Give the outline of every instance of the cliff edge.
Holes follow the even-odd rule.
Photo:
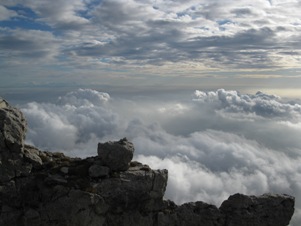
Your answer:
[[[21,226],[137,226],[272,226],[287,226],[294,212],[294,198],[288,195],[272,194],[265,194],[261,196],[248,196],[241,194],[235,194],[222,203],[221,208],[202,202],[186,203],[179,206],[169,200],[163,200],[168,178],[168,170],[153,170],[149,166],[133,161],[134,145],[125,138],[114,142],[98,143],[97,156],[84,159],[68,157],[61,153],[44,152],[35,147],[24,144],[27,125],[23,113],[0,98],[0,225]]]

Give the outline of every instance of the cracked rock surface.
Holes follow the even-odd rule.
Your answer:
[[[229,197],[229,199],[223,202],[220,208],[203,202],[186,203],[179,206],[169,200],[164,200],[164,195],[167,184],[168,176],[167,170],[153,170],[149,166],[133,161],[134,145],[125,138],[118,141],[98,144],[97,156],[84,159],[72,158],[60,153],[45,152],[24,143],[27,125],[22,113],[0,98],[0,225],[21,226],[137,226],[272,226],[287,226],[294,212],[294,198],[288,195],[272,194],[265,194],[261,196],[249,196],[238,194]]]

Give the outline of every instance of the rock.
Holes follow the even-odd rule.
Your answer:
[[[224,226],[225,220],[224,216],[219,210],[216,206],[212,205],[202,202],[194,202],[196,203],[192,203],[182,204],[177,211],[178,220],[176,221],[181,225],[185,225],[196,226],[200,225],[213,226]]]
[[[129,168],[129,164],[133,157],[134,149],[134,147],[132,143],[126,140],[128,139],[124,138],[120,140],[115,142],[98,143],[98,155],[102,164],[109,167],[112,171],[125,171]]]
[[[96,165],[97,164],[93,165],[89,168],[89,176],[93,178],[105,177],[109,175],[110,169],[108,167],[104,166]]]
[[[9,150],[9,152],[18,154],[22,153],[24,144],[25,134],[27,126],[27,123],[21,111],[11,106],[4,100],[0,99],[0,149],[3,153],[4,150]]]
[[[40,152],[41,153],[38,149],[34,147],[29,145],[25,145],[24,150],[24,156],[27,160],[28,161],[34,165],[35,166],[41,166],[42,164],[42,160],[40,156]]]
[[[258,197],[254,196],[248,196],[241,194],[236,194],[229,197],[229,199],[223,202],[220,209],[226,216],[226,221],[228,226],[234,226],[238,225],[245,226],[271,226],[269,225],[277,226],[281,226],[288,225],[291,218],[294,212],[294,198],[288,195],[266,194]]]
[[[31,170],[31,166],[23,162],[23,154],[24,142],[26,129],[27,124],[23,115],[19,110],[11,106],[4,100],[0,99],[0,182],[8,181],[13,178],[21,175],[28,174]]]
[[[59,170],[64,174],[68,174],[69,170],[69,168],[67,167],[63,167]]]
[[[162,201],[165,191],[167,183],[167,170],[152,170],[148,172],[139,169],[135,171],[129,171],[121,172],[117,175],[110,179],[102,180],[97,184],[96,189],[96,193],[100,194],[104,198],[111,208],[111,212],[129,210],[134,210],[138,208],[143,209],[151,210],[155,209],[155,204],[151,201]]]
[[[61,153],[44,152],[32,146],[24,145],[26,122],[21,112],[10,106],[4,101],[0,99],[0,225],[21,226],[138,226],[249,226],[287,226],[294,212],[294,198],[287,195],[266,194],[258,197],[235,194],[222,203],[221,208],[202,202],[187,203],[179,206],[169,200],[164,200],[168,177],[168,170],[153,170],[148,166],[135,161],[131,162],[134,150],[134,145],[125,139],[115,142],[109,142],[98,145],[98,156],[81,159],[68,157]]]

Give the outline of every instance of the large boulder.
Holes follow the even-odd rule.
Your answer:
[[[224,201],[219,209],[226,215],[226,226],[238,226],[236,225],[244,226],[272,226],[284,226],[288,225],[292,216],[294,212],[294,198],[290,196],[286,195],[270,194],[265,194],[257,197],[255,196],[249,196],[241,194],[236,194],[229,197],[228,200]]]
[[[134,145],[125,138],[115,142],[111,142],[111,141],[104,143],[99,143],[98,146],[98,155],[102,164],[109,167],[112,171],[125,171],[129,168],[129,164],[133,157],[134,149]]]

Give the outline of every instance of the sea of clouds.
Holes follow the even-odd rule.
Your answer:
[[[174,98],[163,99],[138,98],[134,99],[118,97],[112,98],[109,94],[89,89],[79,89],[60,97],[55,103],[45,103],[31,102],[20,106],[29,123],[29,130],[27,134],[27,142],[47,151],[61,151],[69,155],[83,157],[96,155],[97,143],[126,137],[135,144],[135,160],[148,164],[153,168],[169,169],[169,178],[166,197],[180,204],[184,202],[200,200],[218,205],[230,195],[238,192],[251,195],[257,195],[268,192],[283,193],[292,195],[296,197],[296,208],[294,217],[291,225],[297,226],[301,219],[301,104],[296,100],[286,100],[274,95],[270,95],[260,92],[253,95],[220,89],[215,91],[205,92],[197,89],[189,98],[178,100]]]

